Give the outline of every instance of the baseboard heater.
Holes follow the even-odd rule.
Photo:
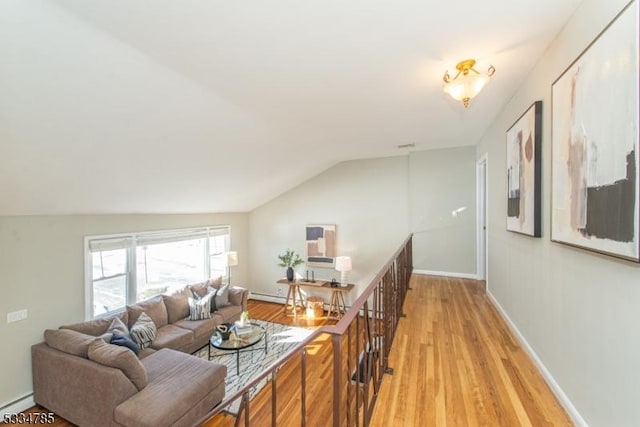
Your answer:
[[[36,405],[33,399],[33,393],[30,393],[11,402],[0,408],[0,415],[18,413],[22,412]]]

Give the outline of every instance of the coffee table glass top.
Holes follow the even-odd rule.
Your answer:
[[[233,333],[230,334],[229,339],[223,340],[221,335],[217,330],[211,337],[210,342],[213,347],[224,350],[237,350],[252,346],[259,342],[264,336],[266,332],[263,327],[254,323],[250,323],[251,331],[245,334],[238,336],[235,333],[235,326],[233,326]]]

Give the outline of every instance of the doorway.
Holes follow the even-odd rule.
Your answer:
[[[487,212],[488,186],[488,154],[486,153],[478,159],[476,165],[476,195],[477,217],[476,225],[477,229],[477,247],[476,251],[477,257],[477,279],[485,281],[488,287],[488,240],[487,236],[488,216]]]

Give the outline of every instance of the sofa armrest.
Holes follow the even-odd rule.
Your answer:
[[[234,305],[241,306],[243,311],[247,311],[247,303],[249,294],[249,290],[241,287],[235,286],[231,286],[229,289],[229,301]]]
[[[97,427],[113,425],[114,410],[121,403],[139,392],[131,381],[118,369],[101,365],[87,359],[57,350],[44,343],[39,343],[31,347],[34,397],[36,403],[52,411],[75,424],[82,425],[89,425]]]

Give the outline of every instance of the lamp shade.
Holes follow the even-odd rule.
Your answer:
[[[478,95],[489,79],[488,75],[476,74],[470,74],[472,73],[462,76],[445,85],[444,90],[446,92],[453,98],[459,101],[463,101],[465,99],[471,99]]]
[[[350,271],[352,268],[352,264],[351,257],[347,256],[338,256],[340,257],[336,257],[335,268],[338,271],[343,272]]]
[[[226,265],[229,266],[234,266],[238,265],[238,255],[236,251],[228,251],[230,252],[226,252],[225,256],[226,260]]]

